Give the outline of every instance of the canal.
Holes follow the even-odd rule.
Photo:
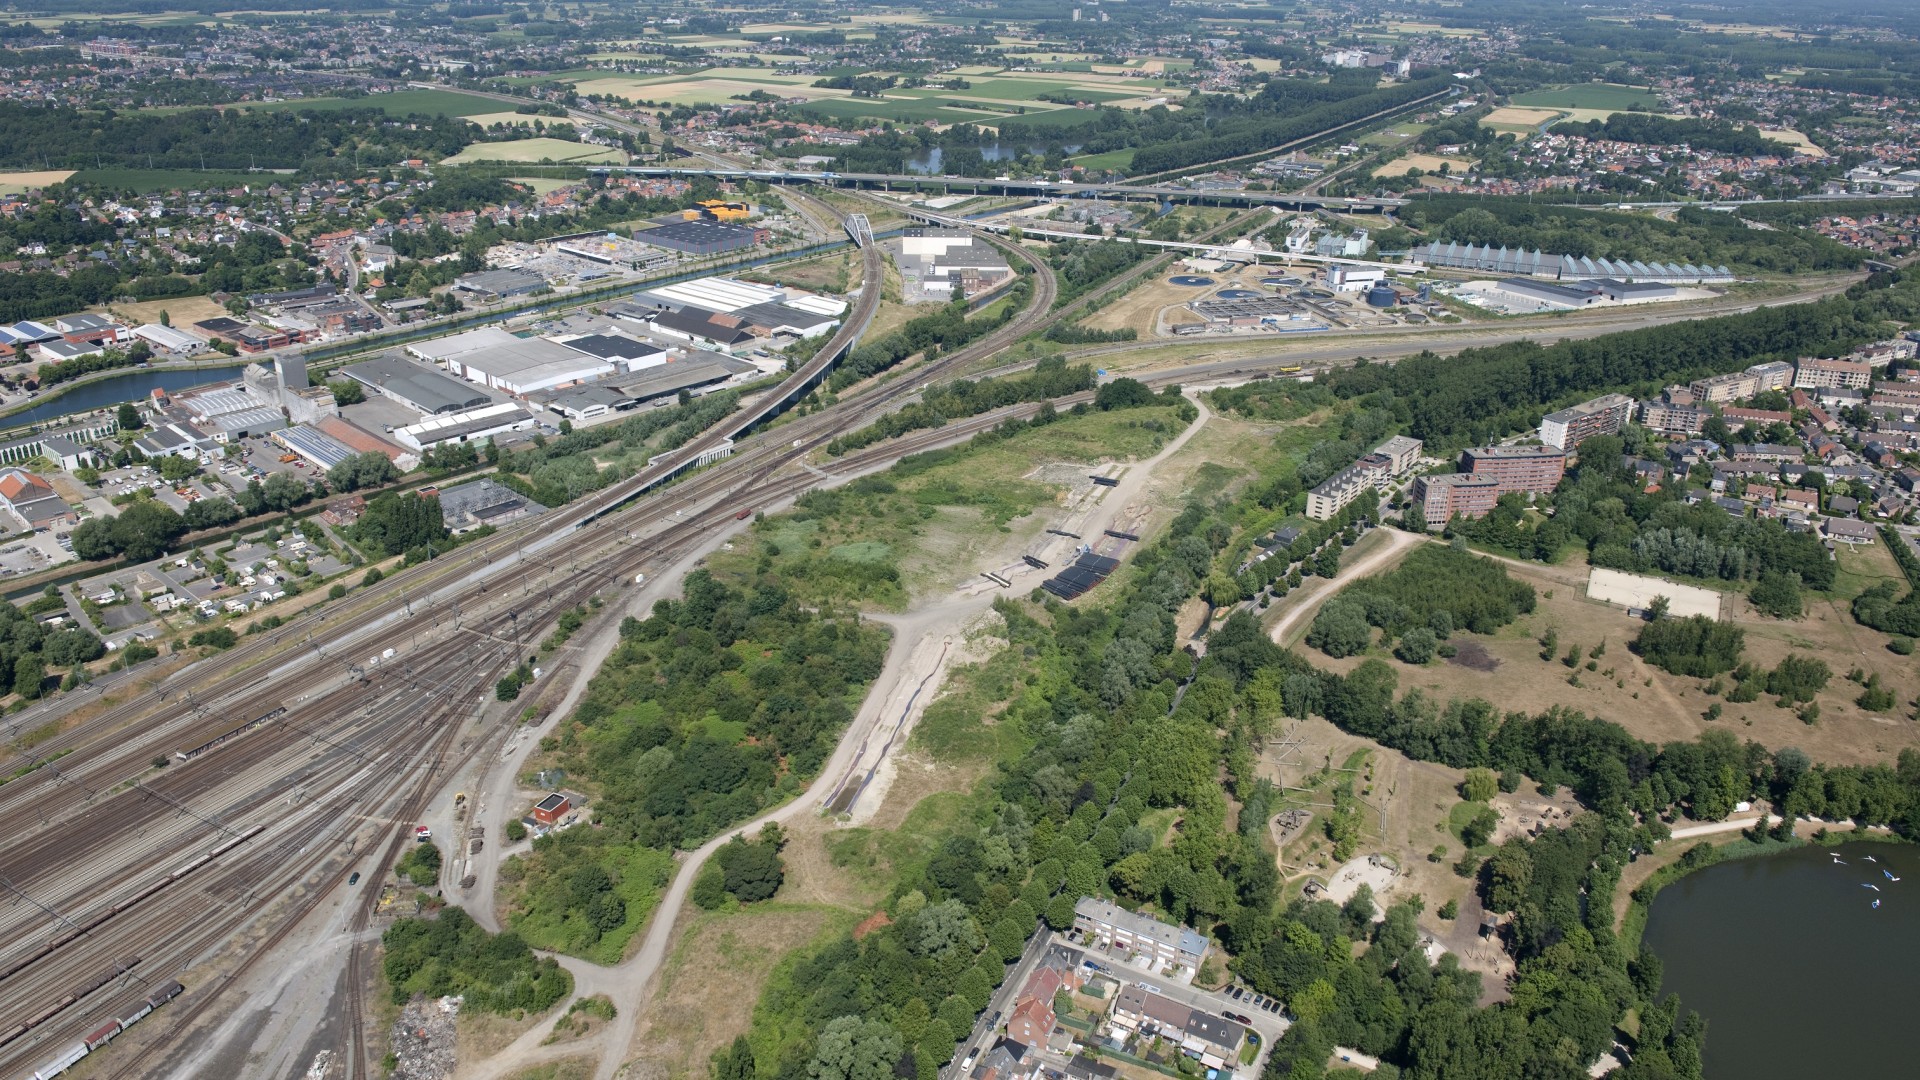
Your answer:
[[[1773,855],[1722,863],[1689,875],[1661,891],[1651,909],[1643,941],[1664,962],[1664,988],[1707,1020],[1703,1071],[1708,1080],[1805,1080],[1816,1077],[1891,1077],[1920,1075],[1919,1052],[1904,1037],[1920,972],[1920,850],[1903,844],[1814,845]]]
[[[48,423],[63,416],[86,413],[98,409],[115,407],[124,402],[144,399],[155,388],[176,391],[209,383],[238,379],[247,362],[238,362],[232,365],[171,369],[131,369],[120,375],[75,386],[28,409],[7,415],[4,423],[9,427]]]

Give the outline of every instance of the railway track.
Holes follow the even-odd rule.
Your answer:
[[[856,391],[840,404],[751,439],[722,467],[699,472],[629,513],[619,508],[725,436],[710,432],[658,466],[542,521],[542,536],[508,532],[404,574],[321,617],[307,617],[168,682],[164,691],[127,702],[40,751],[72,750],[68,759],[16,748],[16,756],[44,762],[40,771],[0,788],[0,812],[14,825],[27,816],[21,844],[8,850],[5,875],[48,884],[46,906],[89,913],[111,899],[115,875],[153,870],[195,844],[211,822],[256,815],[305,786],[362,776],[372,759],[391,771],[403,762],[445,755],[464,723],[439,687],[463,684],[472,698],[513,658],[498,649],[475,654],[473,639],[502,643],[536,635],[562,611],[621,584],[633,571],[690,550],[730,518],[736,501],[778,502],[817,484],[816,477],[778,475],[834,434],[874,414],[910,388],[896,381]],[[158,938],[176,941],[147,967],[188,966],[261,917],[266,897],[288,891],[339,853],[317,841],[336,817],[361,815],[405,822],[433,792],[430,769],[378,807],[356,806],[344,797],[315,813],[310,833],[259,846],[225,881],[245,872],[253,902],[213,908],[189,890],[158,892],[137,922],[117,919],[0,980],[0,1018],[116,949]],[[144,760],[189,736],[269,706],[288,709],[284,718],[148,780]],[[1056,288],[1044,265],[1021,252],[1037,272],[1034,296],[1028,311],[975,344],[921,368],[930,378],[1029,333],[1051,305]],[[982,430],[1001,418],[992,414],[835,462],[841,473],[880,467],[898,456]],[[0,1065],[31,1067],[33,1050],[65,1040],[94,1019],[91,1001],[24,1042],[0,1046]],[[398,667],[368,672],[351,662],[373,643],[412,633],[430,640],[395,657]],[[157,1041],[160,1029],[184,1028],[211,1006],[217,987],[190,988],[184,1005],[131,1042]],[[322,891],[310,886],[249,956],[262,957],[309,911]],[[156,799],[199,826],[150,831]],[[0,925],[28,944],[39,908]],[[644,515],[668,524],[636,543],[633,519]],[[383,685],[410,679],[416,692],[373,702]],[[300,748],[315,746],[327,772],[299,767]],[[371,917],[371,889],[354,917],[357,930]],[[794,375],[798,381],[823,373],[828,357]],[[438,697],[432,726],[418,720]],[[405,837],[394,831],[386,855],[390,858]],[[246,799],[218,800],[227,791],[246,792]],[[278,825],[261,836],[277,837],[293,826]],[[486,740],[469,736],[462,753]]]

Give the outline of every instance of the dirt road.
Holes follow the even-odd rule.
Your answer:
[[[1293,601],[1292,607],[1270,628],[1269,636],[1274,642],[1285,646],[1289,635],[1327,599],[1354,579],[1369,575],[1396,561],[1414,546],[1428,541],[1423,537],[1394,528],[1375,529],[1376,535],[1385,533],[1387,541],[1350,565],[1342,566],[1337,577],[1331,579],[1312,577],[1303,582],[1301,587],[1289,593],[1286,600]]]

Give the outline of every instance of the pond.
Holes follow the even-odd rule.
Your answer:
[[[1708,1020],[1703,1069],[1709,1080],[1803,1080],[1810,1077],[1884,1077],[1920,1075],[1914,1047],[1906,1038],[1920,958],[1920,850],[1899,844],[1816,845],[1763,857],[1731,861],[1696,872],[1661,890],[1652,907],[1643,941],[1664,963],[1663,992],[1679,993],[1682,1004]]]

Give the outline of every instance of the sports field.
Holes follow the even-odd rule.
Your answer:
[[[1589,83],[1547,90],[1538,90],[1515,96],[1512,100],[1512,105],[1541,108],[1605,110],[1609,112],[1625,111],[1637,104],[1647,111],[1658,110],[1660,100],[1648,88],[1608,83]]]
[[[444,164],[457,165],[484,161],[535,162],[546,160],[569,163],[610,163],[623,164],[628,160],[625,152],[615,148],[598,146],[552,138],[532,138],[499,142],[477,143],[467,147],[458,154],[445,160]]]

